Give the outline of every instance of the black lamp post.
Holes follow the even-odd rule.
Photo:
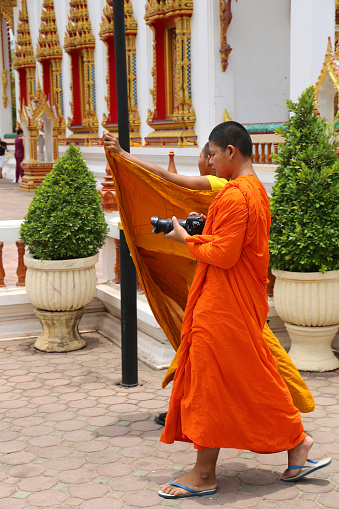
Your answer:
[[[120,273],[121,295],[121,337],[122,359],[122,386],[127,387],[133,387],[138,385],[137,340],[137,310],[136,287],[136,271],[128,247],[123,230],[120,230]],[[124,0],[113,0],[114,38],[115,54],[116,76],[118,123],[118,133],[120,146],[126,151],[130,153],[128,100],[127,83],[125,28]]]

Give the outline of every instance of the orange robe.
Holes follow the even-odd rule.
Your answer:
[[[266,291],[268,260],[269,262],[268,241],[270,222],[269,201],[264,187],[256,177],[249,175],[228,183],[211,204],[203,234],[185,238],[192,257],[198,260],[196,273],[189,295],[182,326],[181,345],[165,428],[161,440],[167,444],[177,440],[190,441],[201,447],[216,447],[246,449],[261,453],[269,453],[292,449],[305,438],[299,412],[293,403],[289,390],[277,370],[275,361],[262,334],[268,310]]]
[[[179,352],[181,327],[188,295],[196,269],[196,261],[191,257],[188,248],[182,244],[166,239],[161,235],[153,235],[150,221],[151,216],[159,215],[163,218],[168,218],[174,215],[179,218],[186,218],[189,213],[194,210],[207,214],[211,202],[217,195],[219,190],[201,191],[187,189],[167,181],[155,175],[136,164],[116,154],[106,151],[106,156],[110,166],[114,180],[118,207],[126,239],[140,280],[151,309],[155,317],[175,351]],[[310,412],[314,410],[314,401],[311,393],[287,353],[269,328],[265,322],[263,334],[276,361],[279,372],[283,377],[289,388],[295,405],[303,412]],[[176,355],[163,382],[163,388],[173,379],[177,359]]]

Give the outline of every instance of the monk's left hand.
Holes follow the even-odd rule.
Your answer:
[[[172,219],[174,229],[170,232],[168,234],[164,234],[164,238],[167,238],[181,243],[185,243],[185,238],[189,236],[187,232],[184,228],[180,226],[175,216],[173,216]]]

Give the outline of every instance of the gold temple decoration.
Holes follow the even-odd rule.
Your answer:
[[[72,59],[71,67],[74,69],[75,63],[74,59],[78,59],[77,64],[79,71],[77,78],[77,82],[75,82],[75,73],[71,71],[72,80],[71,84],[72,98],[71,106],[73,118],[68,118],[67,127],[74,133],[97,133],[98,129],[98,123],[96,115],[95,78],[94,55],[95,39],[92,33],[88,10],[87,0],[70,0],[70,14],[64,40],[64,51],[70,55]],[[74,97],[75,93],[80,94],[81,100],[81,125],[73,125],[74,119]],[[92,144],[85,135],[84,139],[85,144]],[[78,136],[79,140],[82,137]]]
[[[43,70],[43,78],[49,82],[50,98],[51,105],[55,105],[58,110],[58,117],[63,119],[60,126],[60,134],[65,134],[65,123],[63,117],[63,109],[62,70],[62,48],[61,50],[57,29],[54,5],[54,0],[43,0],[41,16],[41,22],[38,41],[36,51],[36,59],[42,64]]]
[[[147,0],[145,16],[146,23],[148,24],[173,16],[191,16],[193,12],[193,0]]]
[[[26,91],[26,97],[20,97],[20,102],[24,101],[28,105],[30,97],[35,91],[35,72],[36,64],[32,46],[26,0],[22,0],[22,9],[19,14],[17,29],[16,47],[15,48],[13,63],[13,68],[19,72],[20,80],[25,79],[26,83],[25,89]],[[20,90],[24,90],[23,84],[21,82]]]
[[[6,90],[8,79],[7,79],[9,72],[8,70],[4,69],[2,73],[3,94],[3,105],[5,109],[7,106],[7,101],[8,99],[7,95]]]
[[[324,62],[317,81],[315,85],[314,102],[314,106],[316,110],[318,107],[318,98],[320,90],[324,82],[327,75],[329,76],[333,83],[334,88],[339,92],[339,67],[337,62],[339,59],[339,49],[338,47],[335,54],[334,54],[332,46],[330,37],[329,36],[327,50],[325,56]]]
[[[131,145],[137,146],[141,145],[141,140],[139,132],[140,126],[140,120],[137,105],[136,59],[136,46],[137,24],[133,14],[133,7],[130,0],[124,0],[125,24],[126,48],[127,81],[128,93],[129,124],[130,132],[130,139]],[[106,79],[107,87],[107,96],[105,97],[108,111],[111,112],[111,100],[116,101],[116,97],[111,98],[111,79],[115,79],[115,75],[112,77],[112,71],[110,67],[109,52],[113,50],[114,33],[113,10],[111,3],[107,0],[106,6],[104,7],[102,20],[100,25],[99,36],[102,41],[105,42],[107,51],[107,75]],[[103,118],[102,126],[109,131],[118,134],[118,128],[117,123],[113,124],[109,121],[109,116],[104,113]]]
[[[339,0],[335,0],[335,52],[337,51],[339,43]]]
[[[225,122],[230,121],[232,120],[226,108],[224,110],[224,120]]]
[[[61,120],[55,108],[51,108],[44,92],[38,84],[36,91],[31,97],[28,105],[21,108],[21,120],[25,135],[29,137],[26,146],[25,160],[22,164],[24,171],[24,175],[20,184],[20,189],[30,192],[35,190],[53,168],[54,162],[58,159],[59,133]],[[39,142],[39,138],[42,125],[43,123],[45,134],[45,156],[42,161],[38,149]]]
[[[220,0],[220,42],[221,46],[219,51],[221,56],[221,68],[223,72],[227,70],[229,56],[232,50],[231,46],[227,42],[227,31],[232,20],[231,3],[232,0]]]
[[[43,60],[62,59],[62,50],[60,46],[56,22],[54,6],[54,0],[43,0],[41,16],[41,22],[38,41],[36,51],[36,57],[39,62],[42,62]]]
[[[150,91],[153,101],[153,110],[148,110],[147,124],[155,130],[145,138],[146,145],[176,145],[180,146],[197,145],[197,139],[194,128],[196,117],[192,106],[191,89],[191,29],[190,22],[193,11],[193,0],[147,0],[145,11],[146,24],[150,27],[153,33],[153,65],[152,69],[153,87]],[[166,118],[161,119],[157,118],[159,90],[157,75],[157,40],[156,27],[165,23],[166,36],[164,60],[167,70],[166,86],[167,90],[167,111]],[[169,78],[173,74],[173,79]]]
[[[17,1],[15,0],[1,0],[0,3],[0,8],[1,14],[6,20],[9,24],[12,31],[13,33],[14,31],[13,18],[13,7],[17,6]]]

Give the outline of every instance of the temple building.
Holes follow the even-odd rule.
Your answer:
[[[320,113],[333,119],[338,105],[338,42],[339,0],[324,0],[320,3],[314,0],[185,0],[124,0],[125,12],[127,77],[131,152],[139,156],[166,166],[170,149],[174,151],[177,170],[189,174],[196,173],[196,161],[211,129],[225,119],[233,119],[247,126],[255,143],[253,163],[270,165],[275,139],[262,137],[274,132],[275,125],[287,121],[286,99],[296,100],[300,93],[312,83],[316,85],[317,104]],[[14,133],[16,126],[23,126],[25,134],[27,177],[21,186],[23,190],[33,190],[44,176],[43,162],[48,163],[44,171],[49,172],[53,160],[72,142],[82,147],[83,154],[99,183],[105,175],[105,158],[101,139],[104,130],[118,134],[114,29],[112,0],[0,0],[1,20],[1,52],[2,100],[0,104],[0,136]],[[14,159],[7,162],[7,176],[14,173]],[[55,145],[48,149],[48,141]],[[55,149],[56,137],[59,150]]]
[[[253,141],[252,159],[256,172],[270,194],[274,182],[276,167],[272,158],[283,138],[273,134],[277,127],[288,120],[287,99],[295,100],[312,82],[315,87],[315,111],[332,122],[338,112],[339,70],[339,0],[118,0],[124,3],[129,120],[131,152],[138,157],[185,175],[197,175],[199,154],[214,126],[230,118],[245,125]],[[0,135],[8,147],[2,172],[3,177],[12,180],[15,175],[14,141],[16,129],[20,126],[24,132],[25,158],[22,164],[24,175],[18,187],[21,192],[33,192],[72,142],[79,146],[88,166],[95,176],[110,229],[102,253],[101,273],[98,277],[96,296],[87,308],[81,323],[82,330],[98,330],[118,345],[120,341],[120,289],[119,220],[113,182],[106,161],[102,140],[104,130],[118,135],[115,41],[112,0],[0,0],[1,31],[0,88]],[[41,326],[24,289],[26,268],[23,262],[24,244],[19,241],[19,221],[3,221],[0,247],[0,338],[40,335]],[[137,294],[138,320],[138,357],[157,369],[168,366],[173,357],[173,349],[154,317],[144,295],[140,290]],[[6,268],[2,263],[2,248],[7,249],[6,242],[16,241],[18,263],[16,288],[6,283]],[[287,334],[284,324],[275,311],[272,278],[268,290],[270,327],[285,340]]]

